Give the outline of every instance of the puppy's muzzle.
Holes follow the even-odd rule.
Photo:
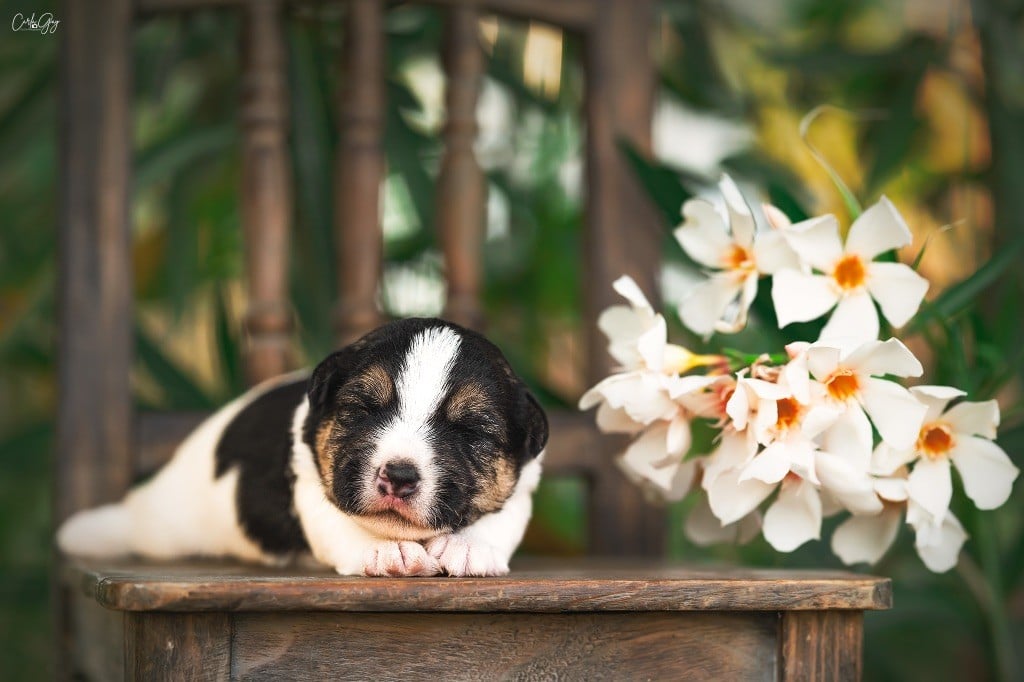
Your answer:
[[[399,460],[387,463],[378,470],[376,484],[376,489],[381,496],[402,499],[408,498],[418,490],[420,483],[420,477],[418,469],[411,462]]]

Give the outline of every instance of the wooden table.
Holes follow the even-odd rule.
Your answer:
[[[587,559],[518,563],[509,577],[476,579],[429,578],[393,579],[340,577],[325,571],[259,568],[236,564],[200,562],[164,564],[70,562],[64,574],[80,634],[74,653],[80,670],[94,680],[433,679],[573,679],[854,680],[860,678],[863,610],[891,607],[891,585],[888,579],[841,572],[762,571]]]

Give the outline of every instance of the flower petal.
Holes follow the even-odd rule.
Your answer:
[[[822,316],[835,306],[839,297],[827,276],[805,274],[792,269],[784,269],[777,272],[772,278],[772,298],[779,328],[782,328],[794,322],[810,321]]]
[[[883,506],[875,491],[873,480],[856,465],[852,465],[841,457],[830,453],[818,452],[815,462],[816,472],[823,488],[827,490],[843,507],[856,514],[874,514],[880,512]]]
[[[725,223],[713,205],[703,199],[691,199],[684,204],[682,211],[684,223],[674,231],[674,236],[686,253],[695,261],[709,268],[720,269],[725,265],[725,259],[732,242]]]
[[[920,431],[927,407],[921,403],[905,388],[894,382],[870,377],[864,380],[860,392],[860,399],[869,417],[883,439],[893,447],[899,450],[911,449],[916,441]]]
[[[1001,506],[1008,498],[1012,489],[1013,483],[1019,474],[1019,470],[1010,460],[1006,453],[994,442],[973,436],[961,437],[949,454],[963,481],[965,493],[982,510],[994,509]]]
[[[812,218],[790,226],[782,231],[791,247],[801,259],[823,273],[830,273],[835,263],[842,255],[843,249],[839,234],[839,224],[833,215],[826,215]]]
[[[742,279],[740,292],[734,303],[726,308],[721,318],[715,325],[715,331],[722,333],[731,334],[739,332],[746,326],[749,309],[756,295],[758,287],[758,274],[752,271]]]
[[[911,387],[909,390],[916,398],[928,407],[924,419],[925,423],[937,420],[951,400],[966,395],[964,391],[953,387],[941,386],[922,385]]]
[[[637,339],[649,329],[654,319],[653,313],[626,306],[613,306],[604,310],[598,318],[598,327],[609,340],[608,352],[622,367],[633,368],[639,366],[640,358],[636,348]]]
[[[845,247],[845,252],[857,254],[869,261],[879,254],[911,243],[912,235],[904,220],[890,200],[883,196],[878,202],[867,209],[858,217],[850,228]]]
[[[901,517],[899,507],[886,507],[880,514],[865,516],[852,516],[837,527],[832,536],[831,545],[833,552],[847,565],[863,562],[873,564],[881,558],[893,543],[898,533]]]
[[[789,473],[791,463],[790,450],[785,443],[774,443],[755,456],[751,461],[742,471],[738,481],[742,482],[751,479],[756,479],[766,483],[773,484],[779,483]]]
[[[915,460],[919,456],[912,449],[900,450],[894,448],[887,443],[883,441],[873,450],[870,468],[870,472],[877,476],[891,476],[899,469]]]
[[[723,525],[713,514],[706,498],[702,496],[687,517],[684,527],[686,537],[699,546],[707,546],[723,543],[747,542],[755,535],[760,528],[760,515],[755,512],[734,523]]]
[[[838,368],[841,356],[841,351],[837,348],[826,345],[821,345],[815,344],[808,349],[806,354],[808,370],[813,377],[818,381],[822,381]]]
[[[607,402],[602,402],[599,407],[596,414],[596,423],[600,431],[604,433],[621,433],[632,434],[637,433],[643,429],[644,425],[634,420],[621,408],[613,408]]]
[[[691,432],[690,421],[681,415],[678,415],[670,421],[666,439],[666,447],[669,453],[673,453],[686,454],[690,447],[691,443]]]
[[[623,275],[613,282],[613,289],[627,300],[632,306],[636,308],[653,312],[653,309],[648,300],[634,280],[627,275]]]
[[[1000,415],[998,403],[994,400],[980,402],[962,402],[954,406],[942,416],[943,420],[951,425],[956,433],[960,434],[981,436],[990,440],[995,439],[1000,421]]]
[[[693,287],[689,294],[682,302],[678,310],[682,322],[695,333],[702,336],[709,336],[715,329],[716,324],[723,318],[726,310],[741,291],[743,281],[739,281],[730,273],[715,275]]]
[[[776,230],[757,233],[753,248],[756,267],[761,274],[773,275],[783,269],[790,269],[799,270],[800,266],[799,258],[790,246],[784,235]]]
[[[665,320],[661,315],[656,315],[652,326],[637,339],[636,344],[637,353],[647,368],[660,372],[664,363],[667,338],[667,328]]]
[[[940,573],[948,571],[956,565],[961,548],[967,536],[961,524],[952,513],[947,513],[940,523],[931,523],[919,524],[915,526],[916,533],[915,547],[920,557],[927,567],[934,572]],[[910,521],[913,504],[908,511],[908,522]]]
[[[731,469],[722,472],[706,487],[709,505],[712,511],[722,524],[729,524],[739,520],[751,512],[770,495],[777,486],[765,483],[755,479],[739,482],[739,470]]]
[[[893,502],[902,502],[908,500],[907,482],[905,478],[895,477],[881,477],[875,479],[875,491],[882,500]]]
[[[755,454],[758,445],[754,440],[741,433],[726,431],[722,436],[718,445],[708,457],[704,458],[702,485],[706,491],[712,482],[724,471],[739,469],[746,465]]]
[[[792,551],[808,541],[820,538],[822,514],[821,500],[817,491],[811,484],[801,480],[787,480],[782,486],[777,499],[769,508],[764,518],[763,533],[765,538],[777,551],[786,552]]]
[[[659,490],[665,502],[677,502],[683,499],[692,490],[697,471],[697,465],[695,460],[687,460],[680,463],[677,467],[667,489]]]
[[[923,456],[915,465],[908,479],[908,496],[935,520],[941,520],[948,512],[952,494],[952,485],[949,460],[944,457],[933,460]]]
[[[729,217],[731,233],[734,241],[741,246],[748,248],[753,244],[756,225],[750,208],[738,187],[729,175],[724,173],[719,183],[719,189],[725,202]]]
[[[867,289],[879,305],[885,318],[895,327],[902,327],[916,314],[929,287],[929,282],[903,263],[873,262],[868,267]]]
[[[658,424],[646,431],[629,445],[619,460],[620,466],[629,470],[639,478],[649,481],[663,491],[669,490],[678,468],[681,464],[681,457],[674,457],[666,451],[667,425]]]
[[[919,377],[923,372],[923,368],[920,362],[902,342],[895,338],[891,338],[885,341],[872,340],[865,343],[852,352],[842,363],[864,375],[880,376],[888,374],[903,377]]]
[[[879,332],[879,324],[877,312],[869,294],[865,291],[860,291],[841,297],[828,322],[823,329],[819,337],[820,340],[839,339],[847,340],[864,341],[877,339]]]
[[[867,472],[870,467],[872,453],[873,437],[871,425],[863,411],[859,405],[854,404],[837,418],[829,429],[823,432],[820,439],[822,449],[840,457],[861,472]]]

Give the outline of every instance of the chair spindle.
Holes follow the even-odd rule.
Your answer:
[[[336,163],[336,182],[335,228],[340,299],[336,311],[336,327],[339,344],[349,343],[380,324],[381,316],[377,303],[377,293],[382,267],[382,234],[379,210],[381,181],[384,175],[385,161],[382,143],[384,126],[385,84],[386,77],[383,6],[381,0],[353,0],[349,5],[343,68],[344,80],[339,103],[341,135]]]
[[[438,182],[436,217],[440,243],[446,266],[447,294],[444,315],[447,319],[471,328],[479,328],[483,320],[480,298],[482,283],[482,269],[486,190],[485,181],[472,147],[477,133],[476,110],[484,66],[484,56],[480,42],[478,12],[476,6],[460,5],[448,11],[443,59],[447,80],[446,89],[447,119],[443,134],[445,149]]]
[[[248,341],[246,369],[249,382],[254,383],[287,371],[289,362],[290,334],[293,324],[293,313],[288,301],[289,231],[292,214],[291,176],[287,150],[286,55],[280,24],[281,6],[279,0],[257,0],[244,4],[243,61],[241,120],[243,135],[242,211],[246,248],[246,258],[249,301],[245,319]]]

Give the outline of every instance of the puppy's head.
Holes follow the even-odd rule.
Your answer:
[[[464,527],[486,513],[500,509],[516,485],[522,466],[542,452],[549,431],[544,413],[497,348],[479,334],[437,319],[409,319],[387,324],[325,359],[313,372],[308,389],[310,409],[303,436],[314,452],[328,499],[376,534],[397,539],[422,539]]]

